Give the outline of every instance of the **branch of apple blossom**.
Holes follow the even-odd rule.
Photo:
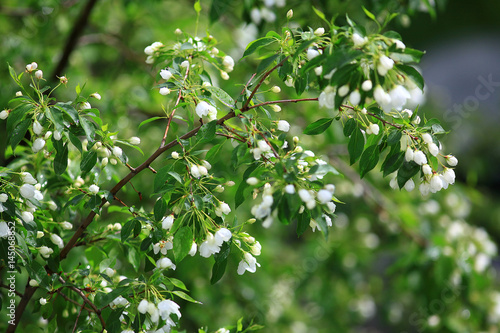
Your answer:
[[[80,309],[76,318],[75,323],[73,328],[72,333],[75,333],[77,328],[77,324],[80,317],[83,309],[84,309],[84,306],[80,306]]]
[[[91,312],[93,312],[93,310],[87,307],[86,307],[82,304],[81,304],[70,298],[66,295],[59,289],[55,290],[55,292],[66,300],[78,306],[79,307],[83,307],[83,309],[84,309],[90,313]]]
[[[241,109],[242,112],[247,111],[249,108],[249,104],[260,87],[264,82],[267,77],[274,71],[285,63],[290,56],[286,56],[283,60],[268,71],[264,74],[255,87],[252,91],[250,95]]]

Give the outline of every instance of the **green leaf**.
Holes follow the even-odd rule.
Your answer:
[[[279,55],[277,52],[276,54],[272,54],[272,55],[263,59],[259,64],[257,68],[256,73],[260,73],[266,70],[279,56]]]
[[[217,120],[210,121],[212,122],[207,123],[202,126],[197,134],[197,137],[200,138],[200,143],[203,143],[212,141],[215,137],[217,122]]]
[[[255,40],[248,44],[243,55],[242,59],[252,54],[260,48],[271,44],[278,41],[277,40],[277,39],[273,37],[263,37],[256,40]]]
[[[14,129],[19,122],[23,118],[25,114],[32,110],[34,108],[29,104],[23,104],[19,106],[18,106],[12,110],[7,119],[7,123],[6,127],[8,136],[12,136],[12,133]]]
[[[235,195],[235,209],[244,202],[245,198],[244,195],[244,191],[248,186],[246,179],[248,179],[251,173],[256,169],[258,165],[257,163],[253,163],[253,164],[249,166],[246,170],[243,175],[243,179],[238,188]]]
[[[309,226],[311,218],[311,216],[308,210],[305,210],[303,213],[298,216],[297,228],[296,231],[298,236],[301,236]]]
[[[162,117],[156,116],[158,117],[153,117],[145,120],[140,123],[138,127],[139,128],[143,127],[142,126],[159,119],[167,119],[167,117]]]
[[[80,152],[81,154],[83,151],[82,144],[79,138],[70,132],[68,132],[68,135],[69,139],[71,142]]]
[[[178,263],[184,259],[189,252],[192,246],[193,240],[193,234],[191,228],[187,226],[184,226],[177,231],[174,236],[173,245],[174,255],[176,263]]]
[[[317,42],[318,38],[313,38],[309,40],[301,43],[299,47],[295,52],[292,59],[294,60],[297,59],[298,56],[307,49],[309,48],[309,46],[316,42]]]
[[[339,175],[340,173],[332,166],[328,164],[317,164],[310,168],[310,169],[308,173],[312,175],[315,174],[319,174],[323,175],[327,173],[331,173],[335,175]]]
[[[312,6],[313,10],[317,16],[324,20],[325,22],[329,23],[326,19],[326,18],[323,12],[322,12],[316,8],[317,7]]]
[[[377,164],[379,159],[379,145],[375,144],[370,146],[362,153],[359,163],[360,167],[360,177],[363,178],[366,174],[368,172],[374,168]]]
[[[13,151],[14,151],[16,147],[24,137],[25,136],[28,129],[31,124],[31,119],[26,119],[20,123],[14,128],[12,133],[9,139]]]
[[[348,149],[350,157],[350,165],[354,164],[361,155],[363,151],[364,145],[364,137],[360,129],[358,128],[353,131],[348,144]]]
[[[202,304],[201,302],[195,300],[190,296],[185,293],[186,292],[178,291],[173,291],[172,293],[177,296],[185,300],[193,303]]]
[[[157,222],[161,220],[164,216],[166,212],[167,208],[167,204],[165,200],[163,198],[159,198],[156,202],[154,206],[154,215],[155,219]]]
[[[391,149],[391,151],[387,156],[382,165],[381,168],[384,177],[394,172],[400,168],[404,160],[405,152],[400,151],[399,147],[395,145],[396,146],[392,146],[397,149]],[[397,151],[393,153],[393,150]]]
[[[94,140],[95,128],[94,124],[85,118],[81,116],[79,117],[80,121],[80,124],[84,131],[89,141],[93,141]]]
[[[194,5],[194,10],[198,13],[200,13],[202,9],[200,2],[200,0],[198,0]]]
[[[422,91],[424,87],[424,80],[420,73],[414,68],[410,66],[406,65],[397,65],[397,68],[409,77]]]
[[[402,136],[402,132],[400,130],[394,129],[389,134],[387,138],[387,145],[391,146],[396,144],[400,142]]]
[[[214,161],[214,160],[221,149],[225,141],[223,143],[215,145],[208,151],[204,159],[211,163],[215,162]]]
[[[109,305],[109,303],[119,296],[126,294],[127,294],[127,291],[132,287],[128,286],[123,286],[125,287],[119,287],[115,289],[108,293],[104,293],[98,292],[96,295],[94,304],[99,308],[105,307],[105,306]]]
[[[213,267],[212,270],[212,274],[211,279],[210,281],[212,285],[219,281],[222,277],[224,275],[227,263],[227,260],[230,252],[231,246],[231,241],[228,241],[223,243],[219,252],[214,255],[215,262]]]
[[[365,14],[371,19],[379,25],[379,23],[376,18],[374,14],[373,14],[369,11],[363,6],[362,7],[362,8]]]
[[[165,184],[169,177],[168,173],[171,169],[171,165],[168,165],[157,171],[156,177],[155,175],[153,186],[154,184],[154,192],[158,192]]]
[[[129,220],[131,221],[127,221],[123,226],[120,232],[121,238],[122,243],[129,238],[134,228],[136,222],[139,222],[136,220]]]
[[[46,115],[51,121],[54,125],[57,131],[61,132],[62,133],[64,129],[64,125],[63,112],[58,109],[58,108],[54,107],[50,107],[45,109],[45,113]]]
[[[317,135],[322,133],[327,130],[333,121],[333,118],[322,118],[308,125],[305,129],[303,133],[307,135]]]
[[[343,130],[344,136],[348,137],[352,135],[353,131],[356,129],[357,125],[356,119],[352,118],[349,118],[345,124]]]
[[[80,164],[80,168],[82,172],[82,173],[86,173],[90,171],[95,165],[97,162],[97,153],[95,150],[91,150],[84,153]]]
[[[209,87],[205,87],[205,89],[211,92],[213,96],[215,96],[220,102],[229,107],[232,108],[235,106],[235,102],[227,92],[222,89],[218,87],[212,86],[207,86]]]
[[[68,144],[63,145],[63,146],[61,150],[57,150],[57,152],[54,161],[54,171],[56,175],[62,175],[65,171],[67,167],[68,163]]]
[[[140,251],[143,252],[147,252],[150,247],[152,243],[152,238],[150,237],[146,237],[141,243],[140,247]]]
[[[76,125],[77,121],[78,123],[79,117],[78,113],[76,110],[71,104],[71,102],[66,103],[62,103],[60,102],[56,104],[55,107],[59,109],[68,115]]]
[[[413,162],[408,162],[404,161],[402,165],[399,169],[398,171],[397,178],[398,185],[400,189],[406,184],[406,182],[420,171],[420,166],[412,161]]]

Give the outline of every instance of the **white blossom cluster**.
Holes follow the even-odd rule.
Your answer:
[[[146,321],[146,325],[149,332],[162,333],[166,333],[170,332],[172,327],[177,326],[171,317],[172,313],[177,316],[177,319],[181,318],[181,313],[179,310],[180,306],[172,300],[162,300],[157,304],[146,299],[144,299],[137,305],[137,310],[139,313],[147,315],[149,320]],[[118,298],[113,301],[114,304],[128,304],[128,302],[122,300]],[[127,329],[122,331],[122,333],[132,333],[135,331]],[[164,321],[164,326],[158,327],[161,323],[160,319]]]
[[[253,7],[250,12],[250,17],[252,21],[255,25],[260,25],[263,21],[270,23],[276,21],[276,14],[273,9],[274,7],[281,8],[286,5],[286,0],[263,0],[262,2],[263,6],[257,7]]]

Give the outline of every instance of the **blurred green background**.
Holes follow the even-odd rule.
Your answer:
[[[494,303],[485,298],[498,282],[494,269],[465,276],[466,269],[457,268],[464,248],[478,240],[465,238],[452,244],[444,240],[451,221],[462,221],[486,229],[498,246],[500,242],[500,207],[498,199],[500,148],[495,144],[499,117],[499,86],[492,85],[489,98],[479,99],[476,90],[482,83],[481,78],[500,83],[500,2],[484,0],[474,2],[461,0],[438,3],[436,17],[419,9],[415,1],[287,1],[282,8],[279,0],[270,9],[277,19],[249,27],[251,8],[265,8],[262,1],[222,1],[227,4],[211,10],[217,21],[209,25],[210,1],[201,1],[203,10],[198,34],[203,36],[207,30],[221,42],[219,48],[239,59],[247,43],[272,29],[279,32],[289,9],[294,9],[293,22],[304,27],[318,28],[323,22],[310,10],[313,5],[329,16],[339,15],[338,22],[343,25],[345,13],[357,21],[366,22],[361,5],[375,12],[382,7],[402,13],[390,26],[400,32],[406,45],[427,52],[420,66],[427,85],[427,103],[419,109],[429,117],[437,117],[451,134],[442,140],[446,151],[457,155],[459,183],[450,190],[422,199],[420,194],[394,191],[388,187],[389,180],[374,172],[361,181],[348,162],[341,126],[334,126],[321,137],[301,137],[301,144],[326,158],[346,176],[330,178],[337,187],[337,196],[346,204],[338,205],[336,219],[328,239],[309,231],[298,239],[293,227],[274,226],[267,230],[256,224],[248,231],[262,243],[263,253],[258,259],[262,266],[256,273],[236,276],[237,259],[230,260],[226,275],[215,287],[209,284],[212,261],[197,257],[185,259],[175,272],[175,276],[185,282],[202,306],[181,302],[181,324],[189,333],[206,324],[212,329],[234,323],[241,317],[266,325],[265,332],[474,332],[479,326],[497,332],[489,321]],[[175,42],[175,28],[194,34],[195,14],[192,1],[115,0],[95,1],[87,22],[75,26],[89,2],[83,1],[54,1],[2,0],[0,11],[0,108],[6,107],[16,90],[9,77],[7,63],[20,72],[29,62],[36,61],[50,83],[56,75],[69,77],[67,88],[57,90],[56,97],[61,100],[73,98],[76,85],[84,86],[84,95],[99,91],[103,100],[93,102],[106,122],[119,133],[119,138],[140,137],[145,156],[155,150],[163,135],[164,123],[154,122],[137,129],[138,124],[149,117],[163,115],[162,106],[168,103],[154,88],[158,75],[145,61],[144,48],[156,40],[171,45]],[[316,107],[304,104],[284,107],[281,117],[293,124],[290,135],[300,135],[302,126],[321,117]],[[152,178],[145,172],[134,179],[133,184],[143,195],[142,201],[130,187],[124,190],[123,199],[149,211],[155,202],[149,197]],[[218,83],[235,96],[259,63],[253,58],[236,64],[230,81]],[[80,34],[68,64],[60,72],[54,73],[73,28]],[[25,330],[44,331],[35,314],[25,313],[23,319]],[[452,288],[456,297],[439,309],[431,307],[446,288]],[[213,168],[239,182],[242,176],[228,169],[226,161],[220,161]],[[5,146],[5,138],[0,137],[0,165],[7,165],[12,158]],[[102,214],[98,223],[105,225],[126,218],[118,213]],[[249,203],[235,212],[240,222],[250,217]],[[283,97],[294,95],[293,90],[274,79],[269,86],[280,84]],[[131,166],[139,164],[145,157],[130,149]],[[184,132],[180,124],[173,127],[172,138]],[[233,203],[233,188],[226,191],[227,201]],[[450,244],[456,256],[442,255]],[[497,257],[492,263],[498,270],[500,263]],[[0,133],[4,133],[5,122],[0,122]],[[122,262],[124,272],[132,269]],[[120,254],[109,248],[110,256]],[[232,153],[230,145],[225,145],[228,154]],[[462,281],[449,287],[449,281]]]

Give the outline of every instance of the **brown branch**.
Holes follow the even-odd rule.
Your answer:
[[[10,286],[6,285],[2,283],[1,285],[0,283],[0,288],[4,288],[10,290]],[[14,293],[18,296],[22,298],[23,296],[24,295],[16,290],[14,290]]]
[[[305,101],[318,101],[318,98],[304,98],[300,99],[287,99],[283,100],[271,101],[264,102],[250,106],[247,108],[248,110],[256,108],[261,106],[273,104],[286,103],[295,103]]]
[[[290,56],[286,56],[283,60],[268,71],[261,78],[256,86],[252,91],[249,97],[241,109],[242,112],[249,110],[248,106],[257,91],[263,83],[268,76],[279,67],[283,66],[283,65],[289,57]]]
[[[51,78],[57,79],[57,76],[62,76],[65,69],[68,64],[71,53],[73,52],[83,31],[87,25],[88,20],[97,0],[89,0],[86,5],[81,12],[77,20],[74,21],[74,24],[70,34],[66,42],[63,52],[59,61],[56,67],[52,73]]]
[[[81,304],[70,298],[66,295],[59,289],[58,289],[54,292],[56,292],[65,299],[65,300],[70,302],[84,309],[90,313],[94,311],[93,310],[87,307],[86,307],[82,304]]]

